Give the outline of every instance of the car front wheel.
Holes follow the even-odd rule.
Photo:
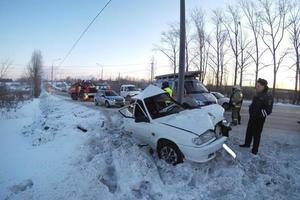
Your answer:
[[[166,161],[168,163],[174,165],[178,164],[183,162],[183,155],[177,146],[177,145],[172,142],[168,141],[162,141],[164,142],[160,142],[157,149],[159,158]]]
[[[108,101],[105,101],[105,105],[108,109],[110,106],[110,105]]]
[[[97,100],[95,98],[94,102],[95,106],[98,106],[99,105]]]

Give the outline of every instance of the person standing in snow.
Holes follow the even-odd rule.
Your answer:
[[[256,94],[253,98],[252,102],[249,107],[249,113],[250,115],[247,128],[245,139],[245,143],[241,145],[238,146],[243,147],[250,147],[253,138],[253,144],[252,153],[256,155],[258,152],[258,150],[260,142],[261,135],[266,117],[272,113],[273,103],[273,98],[272,96],[268,94],[268,85],[267,87],[268,82],[264,79],[259,78],[257,82],[256,89]]]
[[[232,120],[231,125],[235,126],[236,125],[241,123],[241,119],[240,112],[242,106],[243,98],[243,94],[240,87],[238,86],[234,86],[232,89],[232,93],[230,97],[230,101],[229,104],[232,110]]]

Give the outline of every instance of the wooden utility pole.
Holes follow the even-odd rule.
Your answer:
[[[185,0],[180,0],[180,37],[179,62],[179,72],[178,89],[178,96],[177,100],[180,104],[181,103],[183,102],[184,94],[184,83],[185,65],[185,42],[186,38],[185,19]]]

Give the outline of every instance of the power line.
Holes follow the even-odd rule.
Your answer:
[[[72,46],[61,62],[59,66],[61,66],[71,53],[81,39],[88,30],[90,27],[98,17],[110,3],[113,0],[109,0],[105,5],[98,13],[88,25],[80,35],[79,37]]]

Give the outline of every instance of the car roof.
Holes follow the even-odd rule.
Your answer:
[[[154,96],[164,93],[165,93],[165,91],[158,87],[153,85],[149,85],[149,86],[145,88],[142,92],[134,97],[134,98],[142,100],[143,99]]]
[[[125,85],[121,85],[121,87],[130,87],[134,86],[134,87],[136,86],[131,84],[127,84]]]

